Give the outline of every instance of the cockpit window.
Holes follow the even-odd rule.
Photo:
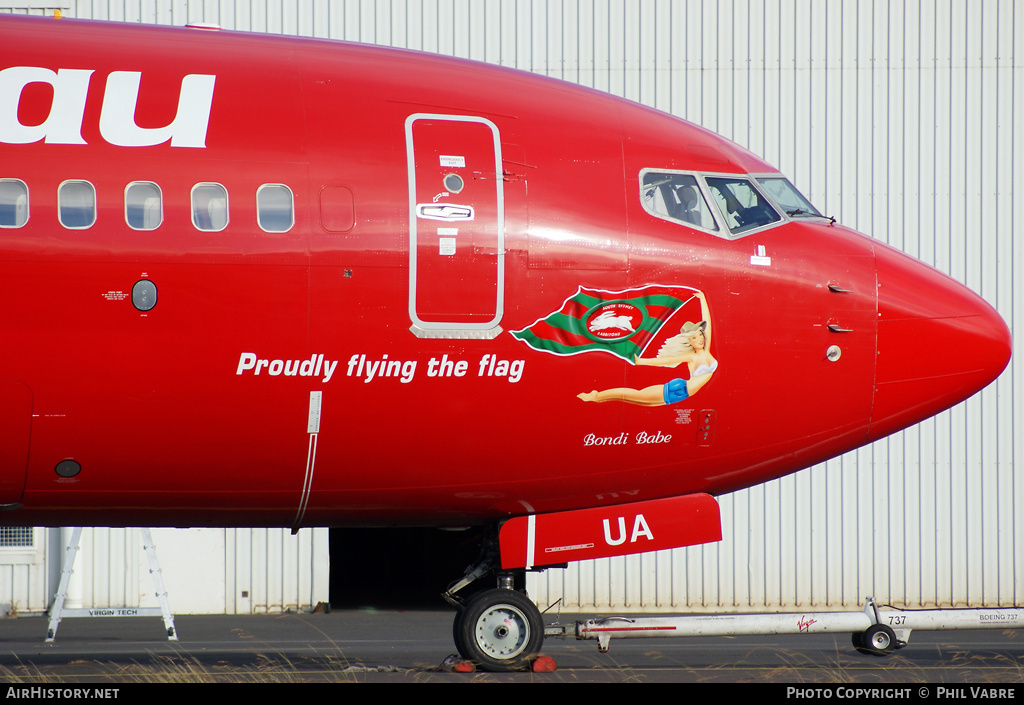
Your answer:
[[[642,174],[641,187],[641,199],[646,210],[656,216],[710,231],[717,231],[718,227],[695,177],[688,174],[654,171],[647,171]]]
[[[773,201],[791,217],[824,217],[810,202],[799,193],[787,179],[780,177],[759,177],[757,180]]]
[[[780,216],[768,202],[756,189],[748,179],[735,177],[707,177],[706,181],[726,220],[726,224],[735,236],[782,220]]]

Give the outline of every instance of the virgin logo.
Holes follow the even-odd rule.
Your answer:
[[[43,141],[47,144],[87,144],[81,135],[88,91],[93,70],[61,68],[55,72],[47,68],[19,66],[0,70],[0,143],[25,144]],[[143,128],[136,124],[135,115],[141,78],[141,72],[114,71],[107,76],[99,122],[99,130],[102,137],[109,144],[126,147],[152,146],[170,141],[172,147],[205,148],[216,75],[189,74],[182,79],[175,119],[163,127]],[[31,83],[49,84],[54,92],[48,116],[39,125],[23,125],[18,116],[23,90]]]

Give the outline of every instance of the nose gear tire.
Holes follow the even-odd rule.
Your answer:
[[[526,667],[532,658],[538,654],[543,643],[544,627],[538,608],[524,593],[507,589],[492,589],[474,595],[456,616],[453,630],[456,646],[463,657],[476,663],[483,668],[493,671],[513,671]]]

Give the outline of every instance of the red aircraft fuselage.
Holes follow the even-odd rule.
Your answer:
[[[368,46],[196,30],[4,17],[0,27],[0,293],[5,344],[0,349],[0,499],[3,523],[29,525],[303,526],[464,525],[703,493],[717,495],[777,478],[885,436],[958,403],[993,381],[1010,359],[1010,332],[995,310],[965,287],[885,245],[789,204],[778,170],[721,137],[655,110],[556,80],[462,60]],[[968,347],[961,361],[940,353],[953,338]]]

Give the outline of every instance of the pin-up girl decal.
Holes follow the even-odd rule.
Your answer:
[[[654,358],[635,357],[635,365],[674,367],[686,362],[689,369],[689,379],[676,378],[664,384],[654,385],[642,389],[616,388],[601,391],[595,390],[577,395],[581,400],[595,402],[617,401],[646,406],[661,406],[680,402],[698,392],[710,379],[719,365],[710,352],[711,326],[709,310],[704,293],[698,292],[694,295],[700,300],[702,320],[697,323],[688,322],[684,324],[679,334],[667,340]]]

